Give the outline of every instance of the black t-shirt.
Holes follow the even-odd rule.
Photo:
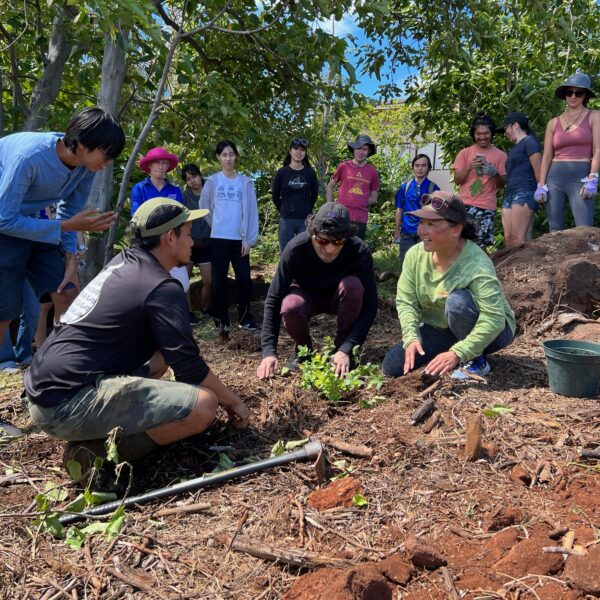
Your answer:
[[[199,385],[210,371],[200,354],[189,323],[189,311],[185,294],[180,283],[172,278],[151,253],[137,248],[132,248],[115,257],[97,277],[85,287],[61,319],[60,323],[35,356],[31,368],[27,371],[24,381],[28,396],[32,402],[45,406],[56,406],[71,398],[78,389],[96,381],[99,376],[126,375],[135,372],[159,350],[179,381]]]
[[[282,218],[303,219],[312,212],[318,195],[318,183],[315,171],[312,167],[305,166],[300,170],[296,170],[287,165],[277,171],[272,188],[272,198]]]
[[[509,151],[507,155],[506,166],[506,184],[507,192],[512,194],[520,192],[531,192],[536,190],[537,183],[529,156],[535,153],[541,153],[541,148],[537,139],[533,135],[528,135],[513,146]]]
[[[291,284],[295,283],[305,290],[327,294],[332,294],[344,277],[354,275],[359,278],[365,289],[362,310],[348,337],[338,349],[349,354],[354,346],[363,343],[375,318],[377,309],[377,291],[374,277],[372,256],[367,245],[357,236],[347,239],[338,257],[331,263],[325,263],[319,258],[314,249],[308,232],[304,232],[292,238],[283,252],[275,275],[269,289],[265,304],[262,328],[262,346],[263,356],[276,356],[277,344],[281,321],[280,309],[283,299],[289,293]]]

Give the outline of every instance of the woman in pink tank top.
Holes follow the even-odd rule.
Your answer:
[[[598,184],[598,171],[600,167],[600,112],[586,108],[590,98],[595,97],[589,77],[582,73],[576,73],[555,89],[555,95],[567,103],[563,113],[549,121],[545,132],[543,156],[537,190],[534,197],[540,203],[546,203],[550,232],[565,229],[564,210],[568,199],[576,226],[593,226],[594,207]]]

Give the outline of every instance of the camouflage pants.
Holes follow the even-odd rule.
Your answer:
[[[473,206],[466,206],[467,212],[474,224],[477,234],[477,238],[476,242],[480,247],[485,248],[494,244],[494,222],[495,210],[489,210],[483,209]]]
[[[184,383],[133,376],[111,376],[98,378],[95,385],[86,385],[69,400],[55,407],[42,407],[29,401],[29,410],[32,421],[48,434],[69,441],[78,441],[105,438],[110,431],[120,425],[125,436],[142,432],[159,425],[184,419],[189,415],[198,398],[198,387]]]

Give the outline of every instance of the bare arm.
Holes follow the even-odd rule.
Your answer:
[[[598,173],[600,168],[600,112],[595,110],[591,112],[590,119],[590,123],[592,131],[592,158],[591,162],[590,173]]]
[[[540,177],[540,169],[542,160],[542,156],[539,152],[535,152],[529,156],[529,158],[534,174],[536,181],[539,181]]]
[[[334,191],[337,186],[337,182],[332,178],[328,184],[326,190],[326,198],[327,202],[333,202],[333,195]]]
[[[378,192],[379,191],[374,190],[370,193],[368,201],[368,206],[370,206],[376,203],[377,202]]]
[[[541,164],[538,183],[541,185],[545,185],[549,169],[554,155],[553,142],[553,135],[556,124],[557,117],[550,120],[547,125],[545,133],[543,154]]]
[[[395,229],[394,238],[398,238],[400,234],[402,220],[403,210],[397,207],[396,212],[395,225]]]
[[[247,426],[250,416],[250,412],[242,400],[231,390],[223,384],[220,380],[210,369],[208,374],[201,383],[200,386],[211,390],[217,397],[219,404],[225,408],[234,427],[241,429]]]

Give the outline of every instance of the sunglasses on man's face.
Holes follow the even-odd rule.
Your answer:
[[[425,206],[430,205],[435,210],[439,210],[445,207],[448,207],[450,203],[447,199],[434,196],[427,194],[423,194],[420,202],[421,206]]]
[[[583,97],[585,95],[585,91],[580,89],[568,89],[564,92],[566,97],[573,96],[579,98]]]
[[[292,142],[292,146],[302,146],[306,148],[308,145],[308,140],[304,138],[293,138]]]
[[[340,247],[344,244],[345,240],[343,239],[327,239],[323,238],[313,235],[313,238],[316,244],[320,246],[325,246],[330,244],[336,247]]]

